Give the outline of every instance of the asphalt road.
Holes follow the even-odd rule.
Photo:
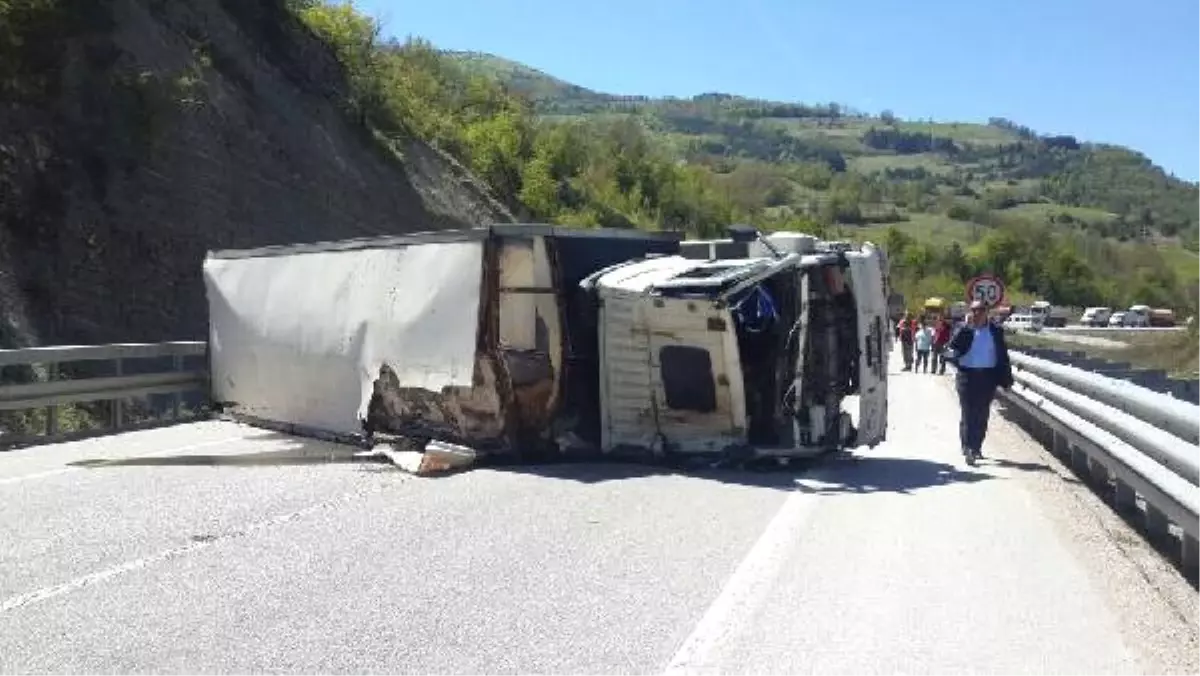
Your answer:
[[[891,381],[890,440],[857,460],[832,460],[795,472],[714,472],[683,476],[630,466],[564,466],[473,471],[436,479],[416,479],[384,465],[356,461],[336,446],[215,422],[0,454],[0,671],[7,673],[517,673],[1196,673],[1197,667],[1196,593],[1045,453],[996,414],[980,467],[967,468],[956,454],[956,413],[948,376],[897,374]]]

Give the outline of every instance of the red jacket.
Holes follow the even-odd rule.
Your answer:
[[[936,327],[934,333],[933,344],[938,347],[946,345],[949,341],[950,337],[950,327],[948,323],[944,322],[940,322]]]

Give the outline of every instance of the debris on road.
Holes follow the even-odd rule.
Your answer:
[[[380,444],[361,455],[375,457],[384,457],[402,471],[418,476],[442,475],[470,468],[478,461],[478,455],[472,448],[440,441],[430,441],[420,450],[411,442],[406,439],[392,443]]]

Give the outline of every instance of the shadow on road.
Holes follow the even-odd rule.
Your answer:
[[[1051,467],[1042,463],[1013,461],[998,458],[994,459],[984,459],[983,464],[999,467],[1024,471],[1043,472],[1054,472]]]
[[[795,489],[797,479],[804,473],[794,467],[783,469],[776,467],[765,469],[683,468],[666,465],[644,464],[628,462],[581,462],[566,461],[562,462],[531,464],[506,463],[483,466],[491,471],[530,475],[551,479],[577,482],[587,484],[655,477],[678,477],[786,491]]]
[[[965,470],[946,463],[916,458],[865,457],[851,463],[845,463],[837,469],[816,479],[821,485],[802,488],[805,492],[821,495],[888,493],[911,494],[913,491],[956,483],[973,483],[998,478],[985,473]]]
[[[241,444],[267,444],[270,450],[241,453],[202,453],[104,458],[95,458],[70,462],[68,466],[91,470],[142,467],[238,467],[242,468],[319,465],[360,465],[361,471],[374,472],[401,471],[383,454],[363,454],[364,448],[317,439],[260,430]],[[474,468],[466,470],[516,473],[589,484],[661,476],[675,476],[781,490],[794,490],[796,480],[810,464],[781,468],[773,464],[763,467],[733,468],[683,467],[670,464],[643,464],[627,461],[570,460],[522,463],[500,458],[483,458]],[[440,473],[430,478],[448,476]]]
[[[387,463],[386,459],[379,456],[357,456],[363,449],[316,439],[298,437],[272,432],[255,434],[246,438],[244,442],[269,444],[272,450],[244,453],[222,453],[138,456],[119,458],[96,458],[69,462],[68,466],[86,469],[95,469],[125,467],[249,467],[336,464],[370,464]]]
[[[714,467],[666,462],[659,463],[588,459],[522,463],[509,461],[483,460],[474,470],[530,475],[547,479],[591,484],[656,477],[675,477],[783,491],[796,490],[798,480],[819,471],[822,485],[813,491],[822,494],[863,494],[879,492],[909,493],[915,490],[958,482],[974,482],[994,478],[985,473],[966,471],[949,464],[922,459],[861,456],[836,453],[815,459],[794,462],[783,467],[772,461],[754,461],[741,466]],[[269,450],[239,453],[200,453],[87,459],[68,463],[71,467],[93,470],[140,467],[266,467],[330,465],[359,465],[363,471],[393,471],[389,460],[383,455],[363,454],[364,448],[316,439],[260,430],[240,443],[266,445]],[[1036,471],[1048,471],[1049,467],[1032,463],[1016,463],[998,459],[983,461],[997,466]]]

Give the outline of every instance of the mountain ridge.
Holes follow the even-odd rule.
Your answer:
[[[636,94],[604,92],[573,83],[543,70],[500,55],[475,50],[440,50],[443,54],[459,62],[469,71],[496,77],[522,95],[528,96],[536,102],[571,100],[576,99],[630,105],[664,102],[678,103],[711,100],[729,101],[752,106],[804,106],[816,108],[835,106],[839,116],[885,123],[879,115],[872,115],[851,105],[840,103],[807,104],[800,102],[744,96],[736,93],[715,91],[701,92],[688,96],[652,96]],[[1189,186],[1200,187],[1200,181],[1190,181],[1177,175],[1158,164],[1146,153],[1130,146],[1116,142],[1096,140],[1079,140],[1077,135],[1065,132],[1039,133],[999,116],[994,116],[985,121],[931,118],[895,118],[911,124],[931,124],[935,126],[990,126],[991,121],[1001,121],[1036,137],[1047,138],[1075,138],[1080,145],[1100,150],[1105,149],[1119,150],[1145,159],[1168,176]]]

